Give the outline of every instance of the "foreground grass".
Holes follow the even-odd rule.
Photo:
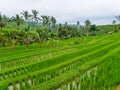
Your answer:
[[[108,88],[113,89],[118,83],[119,85],[119,79],[116,77],[119,77],[119,73],[118,75],[119,69],[119,61],[118,63],[119,58],[120,46],[119,48],[120,42],[120,33],[115,33],[117,34],[109,35],[104,35],[91,37],[91,36],[87,37],[77,38],[79,37],[66,40],[58,40],[56,46],[52,47],[44,46],[46,47],[39,48],[39,44],[33,44],[29,46],[29,49],[25,49],[25,46],[16,46],[16,47],[13,51],[9,51],[7,47],[5,48],[0,48],[0,90],[23,90],[27,89],[34,90],[48,90],[60,88],[63,90],[66,90],[68,85],[72,90],[79,90],[80,87],[84,90],[88,90],[86,89],[91,88],[91,90],[99,90],[105,88],[105,90],[108,90]],[[106,72],[110,67],[113,62],[114,64],[112,67],[116,66],[115,68],[111,68],[109,72],[111,77],[117,75],[114,79],[107,83],[106,79],[107,79],[108,74],[106,74]],[[97,67],[97,71],[94,71],[98,74],[95,76],[96,80],[96,84],[92,82],[94,78],[94,73],[89,75],[87,75],[88,71],[93,72],[95,67]],[[114,71],[115,70],[116,71],[114,74],[110,73]],[[79,43],[74,43],[79,40]],[[104,75],[104,78],[100,77]],[[85,77],[81,79],[80,77],[84,77],[83,76]],[[75,84],[71,83],[75,82]],[[115,63],[114,62],[115,59]]]

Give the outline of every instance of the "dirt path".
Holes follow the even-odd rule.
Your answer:
[[[116,86],[115,90],[120,90],[120,84],[117,86]]]

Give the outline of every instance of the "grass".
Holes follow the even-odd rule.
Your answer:
[[[115,86],[119,84],[120,80],[119,79],[119,60],[120,46],[119,48],[120,42],[120,33],[115,33],[117,34],[109,35],[92,36],[79,38],[78,37],[66,40],[57,40],[58,46],[52,47],[45,47],[39,48],[39,47],[38,43],[29,45],[29,49],[25,49],[25,46],[16,46],[16,47],[13,51],[9,51],[7,47],[5,48],[0,48],[0,90],[8,90],[9,86],[13,86],[15,90],[19,88],[22,90],[27,90],[25,89],[34,90],[48,90],[60,88],[63,90],[67,89],[67,85],[68,87],[69,85],[72,90],[77,90],[80,88],[83,90],[88,90],[86,89],[90,88],[90,90],[104,90],[102,89],[108,90],[108,89],[112,90]],[[79,42],[77,45],[75,42],[77,39]],[[17,87],[16,83],[20,85],[20,87]],[[88,75],[88,71],[90,72],[90,76]],[[75,85],[71,84],[75,81]],[[95,77],[95,73],[96,71],[96,75]],[[30,79],[31,83],[29,81]],[[111,78],[113,79],[108,79]]]

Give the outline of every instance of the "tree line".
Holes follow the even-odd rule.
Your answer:
[[[9,49],[13,49],[15,46],[16,45],[26,45],[26,48],[30,47],[29,46],[29,44],[35,43],[39,43],[40,47],[42,47],[43,46],[45,42],[49,41],[51,46],[52,45],[53,45],[55,40],[64,39],[72,38],[77,36],[77,37],[93,35],[95,36],[100,31],[97,27],[96,25],[92,25],[90,20],[86,20],[84,23],[86,24],[83,26],[81,26],[79,21],[74,25],[70,25],[66,22],[63,24],[57,24],[57,21],[55,17],[54,16],[50,16],[42,15],[39,17],[39,12],[37,10],[33,10],[32,9],[31,14],[27,11],[24,11],[19,14],[17,14],[14,16],[13,16],[10,18],[5,15],[2,15],[0,12],[0,46],[5,47],[7,46],[11,48]],[[7,31],[3,30],[3,28],[7,29]]]

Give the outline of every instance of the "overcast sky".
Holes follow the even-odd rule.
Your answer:
[[[67,21],[69,23],[76,23],[76,21],[80,21],[81,23],[88,19],[93,23],[91,24],[111,24],[113,20],[114,20],[116,15],[120,15],[120,0],[0,0],[0,11],[2,14],[6,14],[8,16],[12,16],[16,14],[18,14],[24,10],[27,10],[31,12],[31,10],[35,9],[39,11],[39,16],[44,15],[55,16],[57,19],[58,23],[63,23]]]

